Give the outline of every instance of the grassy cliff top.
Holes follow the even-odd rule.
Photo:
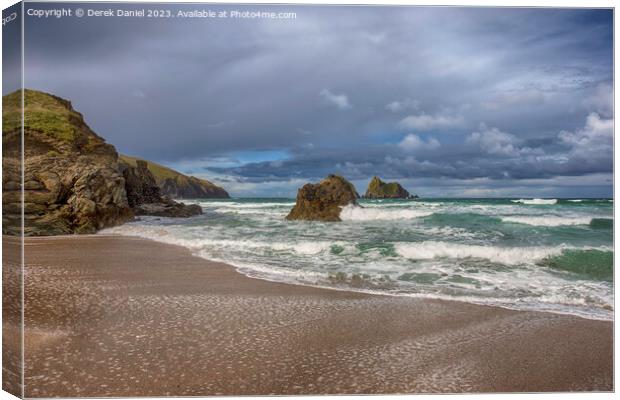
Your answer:
[[[175,179],[182,174],[169,168],[153,162],[147,160],[143,160],[147,163],[148,168],[154,176],[158,184],[162,181],[166,179]],[[135,161],[143,159],[120,154],[119,157],[119,161],[127,164],[133,167],[137,166]]]
[[[43,92],[26,89],[24,93],[24,129],[40,132],[59,140],[66,142],[73,142],[82,134],[81,129],[84,125],[82,115],[73,109],[70,102],[61,98]],[[4,133],[11,133],[21,129],[21,90],[3,96],[3,124],[2,129]]]
[[[172,169],[148,160],[144,160],[147,164],[147,166],[155,178],[158,185],[167,179],[171,179],[177,182],[178,185],[184,186],[189,184],[189,180],[192,179],[199,182],[204,185],[209,186],[216,186],[210,181],[203,179],[185,175]],[[139,158],[120,154],[119,157],[119,161],[135,167],[137,160],[142,160]]]

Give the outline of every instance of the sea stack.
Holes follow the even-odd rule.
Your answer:
[[[417,198],[417,196],[413,196],[397,182],[383,182],[378,176],[374,176],[370,182],[364,197],[368,199],[402,199]]]
[[[353,185],[341,176],[334,175],[330,175],[317,184],[308,183],[298,190],[296,201],[295,205],[286,218],[288,220],[341,221],[340,214],[342,207],[352,204],[357,204],[357,199],[359,196]]]

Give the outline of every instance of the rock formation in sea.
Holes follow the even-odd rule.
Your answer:
[[[307,220],[330,221],[340,221],[340,214],[342,207],[352,204],[356,206],[359,196],[353,185],[341,176],[334,175],[330,175],[317,184],[308,183],[298,190],[296,203],[286,218],[288,220]]]
[[[133,218],[136,204],[130,205],[127,193],[143,193],[142,189],[136,190],[131,182],[127,185],[123,172],[119,169],[117,152],[114,147],[90,129],[79,112],[74,110],[69,101],[46,93],[32,90],[24,90],[24,205],[24,235],[51,235],[81,233],[93,233],[103,228],[120,224]],[[20,160],[21,154],[21,90],[3,97],[3,221],[3,234],[20,234],[21,204]],[[169,201],[160,198],[162,204]]]
[[[221,187],[207,180],[185,175],[166,167],[151,161],[145,161],[148,169],[153,175],[158,186],[160,187],[162,195],[172,198],[180,199],[203,198],[229,198],[229,194]],[[119,155],[119,162],[134,166],[136,165],[137,158],[124,155]]]
[[[417,195],[410,195],[408,191],[403,188],[398,182],[383,182],[378,176],[374,176],[370,182],[364,197],[368,199],[400,199],[417,198]]]

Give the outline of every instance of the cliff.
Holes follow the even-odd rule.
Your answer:
[[[24,235],[47,235],[77,233],[92,233],[100,229],[125,222],[134,216],[127,201],[123,176],[118,171],[116,150],[90,129],[80,113],[76,112],[69,101],[38,91],[26,90],[24,98],[24,214]],[[3,168],[15,172],[3,174],[3,212],[4,233],[18,234],[21,190],[19,171],[21,131],[21,96],[19,91],[3,97],[3,146],[7,149],[3,155]]]
[[[229,198],[229,194],[222,188],[207,180],[181,174],[181,173],[151,161],[146,161],[147,167],[154,177],[157,184],[160,188],[163,195],[173,198]],[[119,162],[124,163],[128,165],[135,166],[138,158],[124,155],[119,155]]]
[[[115,148],[91,130],[80,113],[73,109],[71,102],[49,94],[32,90],[25,90],[24,95],[24,230],[24,235],[51,235],[81,233],[93,233],[103,228],[121,224],[133,218],[137,204],[130,204],[126,193],[134,191],[132,183],[127,181],[117,162],[118,156]],[[21,92],[17,91],[3,97],[3,234],[20,234],[21,204],[20,154],[21,150]],[[163,205],[169,200],[159,197],[159,203]]]

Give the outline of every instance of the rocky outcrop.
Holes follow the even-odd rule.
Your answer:
[[[119,169],[122,173],[125,179],[125,185],[128,202],[133,211],[137,215],[147,215],[167,217],[190,217],[196,215],[202,214],[202,208],[198,205],[188,205],[172,200],[161,194],[161,190],[148,166],[147,161],[141,160],[136,160],[135,167],[126,163],[121,159],[119,163]]]
[[[382,181],[379,177],[376,176],[371,179],[366,192],[363,198],[372,199],[402,199],[417,198],[417,196],[413,196],[397,182],[391,182],[387,183]]]
[[[122,223],[133,217],[125,192],[125,180],[118,170],[116,151],[86,125],[81,114],[73,110],[70,102],[41,92],[25,90],[24,143],[24,235],[49,235],[79,233],[93,233],[100,229]],[[19,176],[21,129],[21,91],[3,97],[3,145],[6,149],[3,155],[3,167],[10,172],[3,174],[3,232],[7,234],[20,234],[21,187]]]
[[[129,206],[133,208],[145,203],[157,203],[162,201],[160,190],[153,176],[147,167],[147,163],[142,160],[138,160],[135,167],[119,162],[119,169],[122,173],[125,179],[125,187]]]
[[[189,205],[174,201],[165,197],[160,202],[152,203],[144,203],[139,205],[134,208],[135,215],[144,215],[168,217],[174,217],[187,218],[193,216],[202,214],[202,208],[198,205],[195,204]]]
[[[133,171],[121,170],[118,164],[118,155],[114,147],[92,131],[84,121],[82,115],[74,110],[70,102],[55,96],[32,90],[25,90],[24,103],[24,184],[23,188],[24,234],[29,236],[83,233],[93,233],[100,229],[124,223],[134,217],[134,208],[144,202],[153,201],[161,203],[163,208],[171,208],[169,201],[151,189],[155,178],[143,175],[143,169],[137,168]],[[21,150],[21,90],[3,97],[3,233],[13,235],[21,234],[21,198],[22,194],[20,166]],[[173,206],[175,215],[196,212],[195,206],[179,212],[180,206]]]
[[[328,177],[317,184],[307,184],[298,190],[296,201],[295,205],[286,218],[288,220],[307,220],[330,221],[340,221],[340,214],[342,207],[351,204],[357,204],[358,195],[353,185],[341,176],[333,175],[329,175]]]
[[[151,171],[158,186],[160,187],[162,195],[172,198],[182,199],[197,198],[229,198],[229,194],[222,188],[207,180],[184,175],[176,171],[151,161],[146,161],[147,168]],[[124,155],[119,155],[119,161],[129,165],[136,166],[137,158]]]

